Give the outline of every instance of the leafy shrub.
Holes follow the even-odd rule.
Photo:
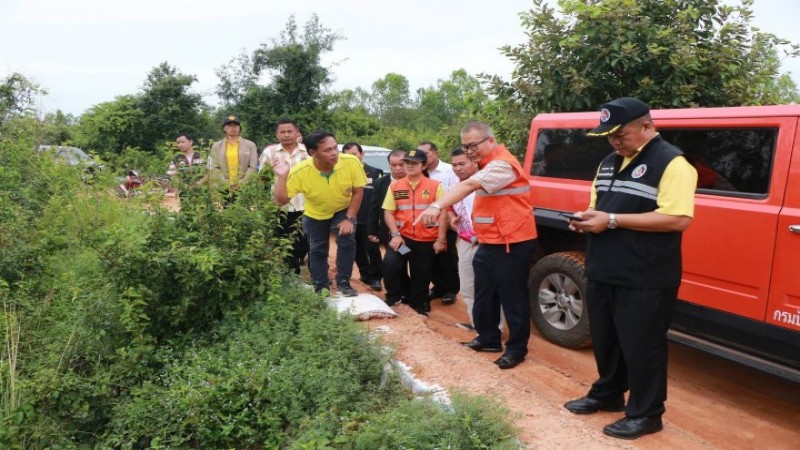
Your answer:
[[[88,184],[80,170],[35,157],[26,142],[0,142],[0,285],[2,308],[0,358],[0,448],[27,449],[54,448],[358,448],[407,446],[396,434],[414,437],[423,443],[448,443],[460,448],[488,448],[508,442],[502,418],[457,405],[453,413],[411,402],[394,377],[381,373],[387,357],[357,324],[338,318],[282,264],[290,242],[273,236],[280,219],[266,187],[270,180],[256,179],[242,186],[235,201],[227,203],[205,188],[185,192],[180,213],[163,209],[157,196],[128,200],[115,197],[110,179],[101,176]]]

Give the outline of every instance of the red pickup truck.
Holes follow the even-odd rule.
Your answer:
[[[670,335],[670,339],[800,382],[800,105],[781,106],[652,110],[652,117],[657,128],[666,140],[682,149],[698,171],[695,217],[683,239],[683,278]],[[590,346],[588,315],[586,311],[584,264],[585,237],[567,230],[567,223],[561,213],[583,210],[588,206],[590,185],[600,160],[612,150],[606,139],[588,138],[585,133],[597,124],[598,112],[540,114],[533,119],[524,165],[530,175],[531,195],[538,227],[540,248],[530,268],[532,319],[544,338],[570,349]]]

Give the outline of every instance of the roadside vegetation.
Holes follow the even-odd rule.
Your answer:
[[[590,110],[611,98],[633,94],[657,108],[791,103],[800,99],[791,78],[779,72],[780,59],[798,55],[798,45],[751,27],[752,0],[725,3],[715,0],[558,0],[555,5],[535,0],[532,9],[519,15],[529,41],[500,50],[516,64],[511,80],[457,69],[434,84],[412,93],[405,75],[390,72],[367,87],[336,92],[331,90],[332,71],[320,62],[342,37],[323,26],[315,15],[301,28],[291,16],[280,36],[234,57],[217,69],[219,105],[210,106],[192,88],[197,79],[164,61],[145,75],[141,90],[95,105],[79,116],[36,110],[47,90],[17,72],[0,79],[0,433],[0,448],[295,448],[299,449],[400,448],[515,448],[506,410],[488,401],[454,395],[452,408],[414,399],[383,371],[388,357],[360,326],[338,319],[280,263],[288,245],[272,235],[278,219],[266,188],[271,180],[258,179],[242,188],[237,202],[223,209],[213,192],[201,189],[186,196],[180,213],[163,209],[158,196],[122,200],[113,195],[118,176],[133,168],[150,177],[166,173],[178,132],[191,132],[202,154],[222,135],[219,125],[223,116],[235,112],[243,119],[243,135],[262,148],[275,140],[272,125],[280,117],[295,117],[305,133],[321,127],[334,131],[339,140],[409,150],[422,140],[436,141],[445,160],[458,142],[458,130],[468,119],[486,119],[514,153],[524,153],[531,117],[540,112]],[[33,150],[40,145],[77,145],[105,166],[95,172],[62,164]]]
[[[191,191],[180,213],[161,208],[159,196],[122,200],[113,194],[113,180],[102,172],[92,175],[31,151],[34,142],[17,137],[12,141],[0,139],[0,301],[2,308],[0,359],[0,447],[14,449],[75,448],[296,448],[300,449],[399,448],[514,448],[516,442],[505,410],[491,403],[456,395],[451,407],[414,399],[393,374],[384,371],[389,355],[362,327],[348,319],[341,319],[280,263],[288,243],[273,237],[277,216],[265,186],[270,180],[256,180],[243,187],[236,202],[222,210],[211,192]]]

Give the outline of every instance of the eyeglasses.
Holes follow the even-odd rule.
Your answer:
[[[479,145],[488,140],[491,136],[488,136],[483,139],[479,141],[474,143],[464,144],[461,145],[461,149],[465,152],[472,152],[477,151]]]

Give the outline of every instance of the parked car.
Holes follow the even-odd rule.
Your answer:
[[[364,163],[377,168],[381,170],[385,173],[389,173],[388,155],[392,150],[382,147],[366,145],[362,145],[364,159],[363,159]],[[342,144],[338,145],[340,152],[342,148]]]
[[[669,336],[674,341],[800,382],[800,262],[800,105],[782,106],[651,110],[654,123],[665,140],[682,149],[698,171],[694,219],[683,237],[683,278]],[[531,263],[529,282],[532,320],[545,338],[567,348],[577,348],[590,345],[584,270],[585,236],[570,231],[562,214],[583,210],[588,206],[590,185],[601,159],[613,151],[605,139],[588,138],[585,133],[596,125],[598,113],[542,113],[533,118],[524,166],[530,175],[531,197],[539,235],[540,250]]]
[[[82,149],[70,146],[44,145],[39,145],[36,151],[43,152],[50,152],[57,159],[71,166],[75,166],[82,165],[86,167],[91,167],[99,169],[103,169],[103,165],[97,164],[95,160],[84,152]]]

